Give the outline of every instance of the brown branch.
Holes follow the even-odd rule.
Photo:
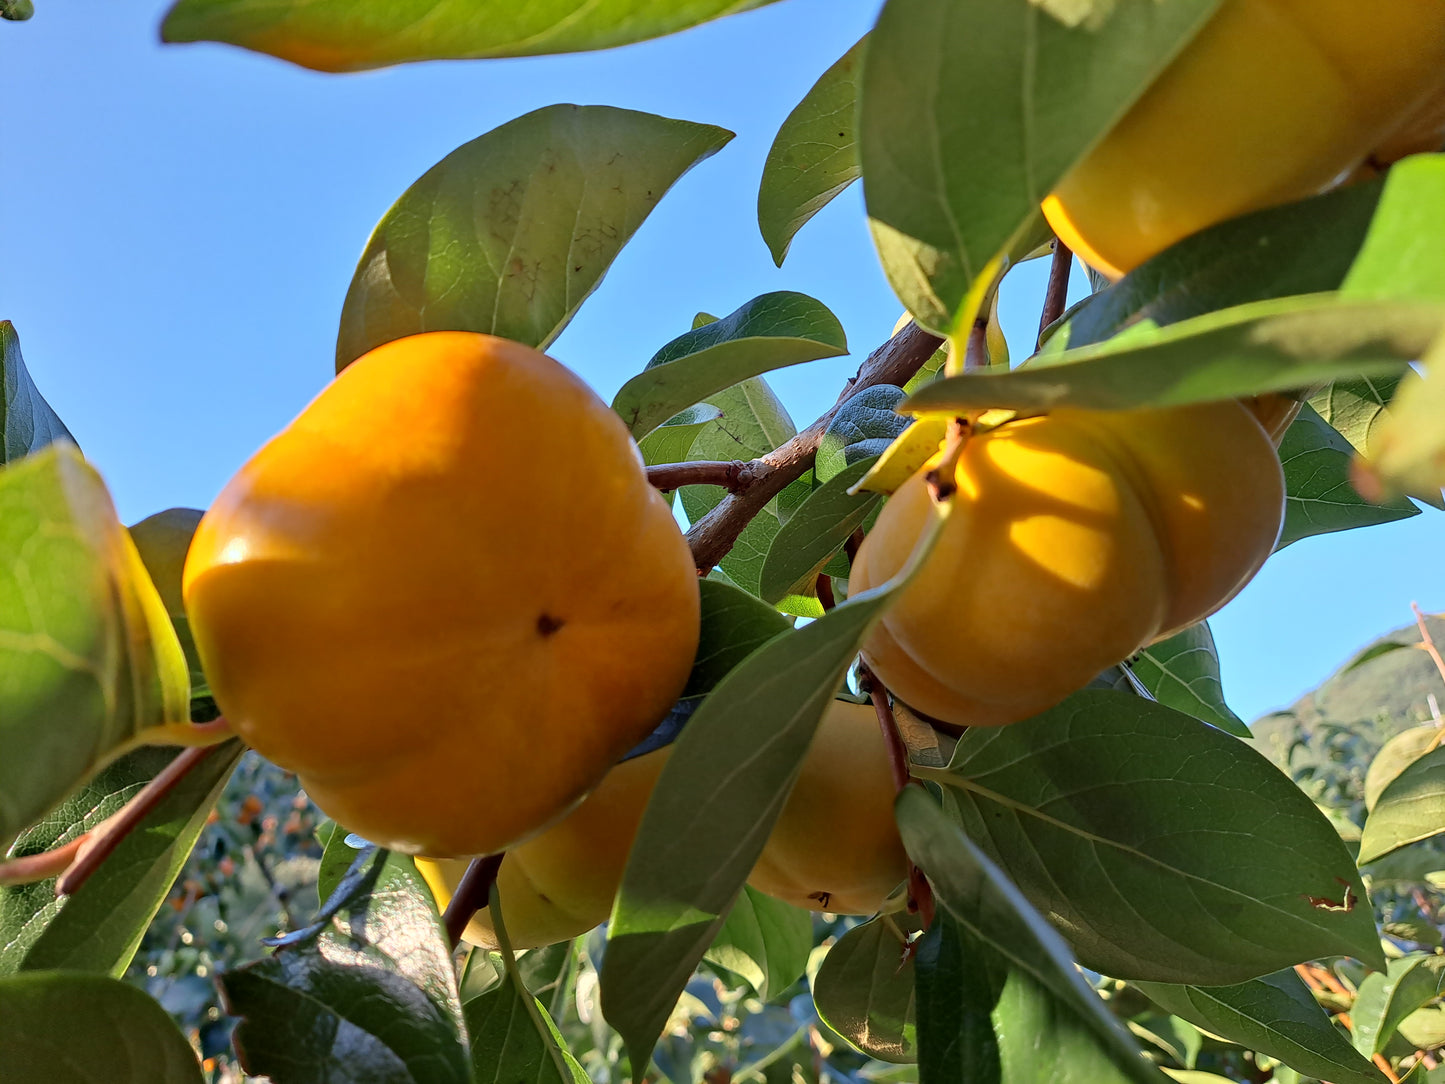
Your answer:
[[[179,754],[118,812],[89,833],[89,839],[77,853],[76,859],[59,878],[56,885],[56,896],[69,895],[76,893],[113,851],[170,793],[188,774],[222,746],[210,745],[186,748]]]
[[[1445,681],[1445,661],[1438,648],[1429,629],[1425,616],[1417,602],[1412,602],[1411,606],[1422,638],[1421,646],[1432,658],[1443,681]]]
[[[739,489],[725,498],[689,530],[687,537],[698,569],[709,570],[728,553],[747,524],[785,487],[804,474],[813,464],[817,449],[825,430],[846,401],[862,389],[879,384],[902,385],[918,371],[943,341],[912,322],[870,354],[852,380],[847,384],[832,407],[803,431],[775,450],[745,466],[749,476]]]
[[[969,373],[988,368],[989,363],[987,340],[988,318],[982,314],[974,320],[967,339],[963,364],[963,372]]]
[[[750,464],[739,461],[695,461],[678,463],[653,465],[646,468],[648,480],[654,487],[665,492],[675,490],[684,485],[710,484],[724,487],[734,492],[746,486],[749,479]]]
[[[452,948],[459,943],[466,928],[477,911],[487,906],[491,889],[496,879],[505,854],[499,854],[472,859],[456,890],[446,908],[443,919]]]
[[[844,544],[844,550],[851,568],[856,561],[857,555],[865,537],[865,532],[860,526],[852,533]]]
[[[890,770],[895,787],[898,793],[914,782],[911,777],[909,755],[890,702],[888,690],[860,657],[858,666],[859,688],[871,698],[888,753]],[[936,912],[932,889],[921,869],[915,864],[910,864],[908,880],[909,890],[909,910],[917,912],[925,929],[931,927]]]
[[[59,876],[71,865],[79,851],[91,836],[88,830],[62,846],[49,851],[23,856],[0,863],[0,886],[29,884]]]
[[[1050,273],[1040,320],[1038,341],[1036,345],[1036,349],[1042,346],[1042,339],[1044,331],[1061,317],[1066,308],[1068,287],[1072,264],[1072,251],[1059,239],[1055,237]]]

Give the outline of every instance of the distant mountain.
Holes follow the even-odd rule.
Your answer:
[[[1258,748],[1295,778],[1326,805],[1347,807],[1362,803],[1364,770],[1382,744],[1397,732],[1432,721],[1431,694],[1440,712],[1445,714],[1445,682],[1425,650],[1392,650],[1353,668],[1349,662],[1312,692],[1306,693],[1287,710],[1262,717],[1251,724]],[[1353,658],[1357,659],[1384,643],[1415,644],[1421,639],[1414,623],[1390,632],[1362,648]],[[1435,642],[1445,651],[1445,618],[1427,618]]]

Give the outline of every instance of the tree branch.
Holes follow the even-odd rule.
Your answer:
[[[1072,264],[1072,252],[1057,236],[1053,243],[1053,253],[1049,278],[1039,324],[1039,340],[1036,344],[1036,350],[1042,345],[1042,338],[1044,331],[1061,317],[1066,308],[1068,287]]]
[[[655,488],[664,491],[672,491],[684,485],[707,484],[722,486],[734,492],[746,487],[749,477],[750,464],[739,461],[693,461],[677,463],[653,465],[646,468],[648,480]]]
[[[85,845],[78,849],[76,860],[60,875],[56,885],[56,895],[71,895],[78,891],[127,835],[137,827],[191,771],[223,746],[214,744],[184,749],[118,812],[91,831]]]
[[[1445,660],[1434,641],[1426,620],[1425,616],[1417,602],[1412,602],[1411,607],[1416,619],[1417,625],[1422,637],[1421,647],[1431,656],[1442,679],[1445,680]]]
[[[821,437],[843,404],[860,390],[877,384],[903,384],[917,372],[942,343],[941,339],[911,323],[870,354],[852,380],[846,385],[833,407],[800,433],[770,453],[745,466],[750,475],[744,485],[724,499],[689,530],[687,538],[699,570],[710,570],[728,553],[747,524],[782,490],[812,467]]]
[[[443,920],[453,949],[459,943],[466,928],[477,911],[487,906],[491,889],[496,879],[505,854],[499,854],[476,858],[472,860],[445,910]]]

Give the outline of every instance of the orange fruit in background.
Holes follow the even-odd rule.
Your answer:
[[[861,654],[886,686],[912,709],[954,725],[1002,725],[1046,710],[1140,648],[1205,618],[1233,597],[1264,563],[1279,536],[1285,485],[1273,442],[1250,411],[1235,400],[1180,407],[1114,413],[1067,409],[1007,423],[969,438],[956,464],[954,508],[927,561],[865,640]],[[889,579],[901,569],[932,517],[926,477],[937,456],[890,497],[859,551],[848,586],[851,595]]]
[[[1186,236],[1231,217],[1308,197],[1341,181],[1376,152],[1394,155],[1426,147],[1437,132],[1441,113],[1430,104],[1445,91],[1445,4],[1430,0],[1367,3],[1360,0],[1225,0],[1214,16],[1102,141],[1071,169],[1042,204],[1045,216],[1062,241],[1098,270],[1115,279]]]
[[[497,337],[438,331],[389,342],[354,362],[230,480],[198,527],[184,570],[184,600],[201,658],[217,703],[236,732],[262,755],[299,775],[306,791],[328,816],[375,843],[402,851],[442,856],[492,853],[514,846],[561,816],[662,719],[685,685],[699,638],[699,596],[691,554],[666,502],[648,483],[639,453],[623,423],[575,374],[536,350]]]

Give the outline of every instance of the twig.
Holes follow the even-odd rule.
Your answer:
[[[852,533],[844,544],[844,551],[849,563],[850,567],[855,563],[858,552],[865,538],[865,533],[860,526]]]
[[[1429,629],[1425,616],[1417,602],[1412,602],[1411,607],[1416,619],[1417,625],[1422,637],[1422,646],[1432,658],[1443,681],[1445,681],[1445,661],[1438,648]]]
[[[92,831],[85,845],[79,849],[75,860],[58,879],[56,886],[57,897],[76,893],[120,843],[148,814],[154,810],[189,773],[222,746],[210,745],[184,749],[117,813]]]
[[[888,690],[865,663],[860,659],[858,668],[859,688],[871,698],[888,753],[890,769],[895,788],[899,792],[914,782],[911,777],[909,755],[890,702]],[[917,912],[925,929],[931,927],[936,912],[931,886],[917,864],[910,864],[908,880],[909,890],[909,910]]]
[[[1394,1072],[1389,1063],[1381,1053],[1375,1053],[1372,1058],[1373,1062],[1391,1084],[1400,1084],[1401,1078]]]
[[[896,791],[901,792],[910,782],[909,754],[890,704],[888,691],[866,664],[860,660],[858,667],[859,688],[871,698],[887,750],[890,770]]]
[[[811,468],[822,436],[838,411],[853,395],[867,387],[882,384],[903,385],[935,353],[942,340],[911,322],[872,353],[844,388],[834,405],[803,431],[775,450],[746,465],[747,481],[723,500],[689,530],[687,537],[698,569],[711,569],[728,553],[747,524],[784,488]]]
[[[1050,273],[1040,320],[1038,340],[1035,349],[1041,348],[1044,331],[1061,317],[1066,308],[1069,280],[1072,267],[1072,251],[1059,239],[1055,237]]]
[[[968,373],[987,368],[989,363],[987,339],[988,318],[982,315],[974,320],[967,339],[963,363],[963,372]]]
[[[734,492],[747,486],[750,464],[739,461],[696,461],[653,465],[646,468],[648,480],[656,488],[663,491],[672,491],[684,485],[708,484],[720,486]]]
[[[452,948],[458,944],[467,926],[477,911],[487,906],[490,893],[505,855],[499,854],[473,859],[446,908],[443,919]]]
[[[91,836],[91,831],[87,831],[60,847],[49,851],[24,856],[0,863],[0,886],[28,884],[58,876],[72,864],[76,855]]]

